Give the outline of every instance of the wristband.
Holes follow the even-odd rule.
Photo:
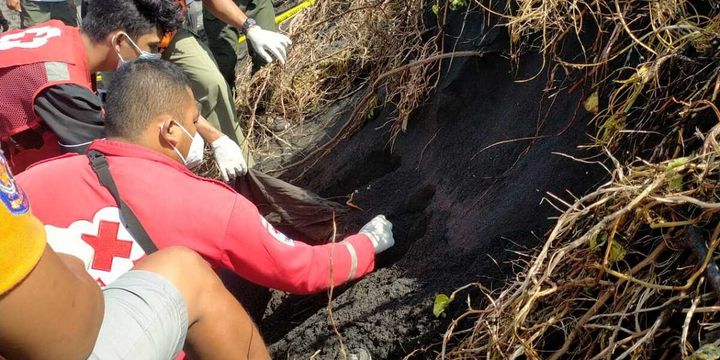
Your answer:
[[[242,29],[241,29],[244,34],[247,34],[248,30],[252,27],[257,25],[256,21],[252,18],[250,18],[248,17],[244,23],[242,25]]]

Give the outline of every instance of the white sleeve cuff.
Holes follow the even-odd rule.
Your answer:
[[[349,281],[354,279],[356,275],[358,263],[358,259],[356,251],[351,243],[344,241],[343,243],[346,247],[349,253],[351,260],[351,264],[347,280]]]

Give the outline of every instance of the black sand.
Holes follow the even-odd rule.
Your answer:
[[[348,349],[364,347],[377,359],[396,359],[416,349],[439,342],[450,318],[466,309],[466,291],[448,308],[449,318],[436,320],[431,312],[435,293],[449,293],[459,286],[478,281],[487,286],[496,286],[513,273],[505,261],[518,257],[510,251],[535,246],[552,225],[551,217],[559,213],[542,200],[548,191],[570,200],[570,193],[579,196],[606,178],[600,166],[579,163],[554,153],[563,153],[578,157],[592,157],[592,152],[577,149],[578,145],[590,143],[585,131],[590,117],[580,106],[580,90],[570,94],[566,90],[549,100],[544,90],[547,83],[547,70],[542,71],[533,81],[515,82],[537,75],[543,60],[537,55],[525,55],[514,73],[509,60],[499,52],[480,58],[460,58],[445,63],[442,78],[428,105],[416,112],[406,133],[399,136],[390,152],[386,114],[381,113],[357,134],[344,142],[306,171],[297,183],[326,196],[346,196],[357,190],[353,202],[365,211],[353,210],[344,225],[348,231],[356,230],[376,214],[385,214],[394,224],[396,246],[378,257],[379,269],[357,282],[336,291],[333,308],[338,328]],[[338,342],[329,324],[326,312],[327,293],[309,297],[275,295],[260,326],[275,358],[308,358],[320,350],[317,358],[338,359]],[[470,16],[456,50],[506,49],[508,40],[502,31],[484,29],[482,18]],[[451,19],[450,34],[459,35],[462,22],[461,14]],[[515,141],[490,147],[497,142],[530,137],[538,139]],[[294,179],[301,171],[284,175],[288,179]],[[446,47],[453,48],[453,37],[449,35]],[[473,290],[471,298],[475,301],[479,292]],[[337,116],[335,122],[340,123],[345,119]],[[433,356],[428,352],[417,357]]]

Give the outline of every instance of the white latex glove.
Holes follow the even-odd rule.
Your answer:
[[[45,226],[46,234],[46,239],[47,243],[55,252],[73,256],[81,260],[84,264],[86,270],[89,270],[92,264],[94,258],[95,252],[94,248],[80,239],[73,236],[69,230],[57,228],[47,225]]]
[[[384,215],[378,215],[360,229],[359,233],[363,233],[369,237],[373,245],[376,254],[377,254],[388,249],[394,245],[394,238],[392,232],[392,223],[387,220]]]
[[[235,179],[236,177],[245,175],[247,172],[247,165],[242,150],[238,144],[231,140],[228,136],[225,135],[212,142],[212,146],[214,151],[214,156],[220,170],[222,181],[229,182]]]
[[[277,59],[281,64],[285,64],[286,56],[287,53],[286,48],[293,43],[287,36],[276,32],[265,30],[255,24],[248,30],[246,35],[248,40],[252,43],[254,50],[264,59],[269,63],[273,62],[273,57]]]

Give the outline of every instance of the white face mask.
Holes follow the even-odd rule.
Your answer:
[[[139,55],[137,59],[149,59],[156,60],[161,58],[161,53],[151,53],[143,50],[131,39],[129,35],[124,32],[121,32],[116,35],[116,38],[122,35],[126,37],[131,45],[137,51]],[[127,61],[122,56],[118,50],[116,49],[117,54],[119,59],[118,64],[118,68]],[[113,39],[113,45],[115,42]]]
[[[180,124],[176,121],[172,120],[183,130],[187,136],[191,138],[191,144],[187,156],[183,156],[179,150],[175,146],[170,143],[176,153],[180,158],[188,169],[192,169],[202,164],[204,157],[204,140],[196,130],[195,136],[193,136]],[[164,131],[161,125],[161,132]]]

